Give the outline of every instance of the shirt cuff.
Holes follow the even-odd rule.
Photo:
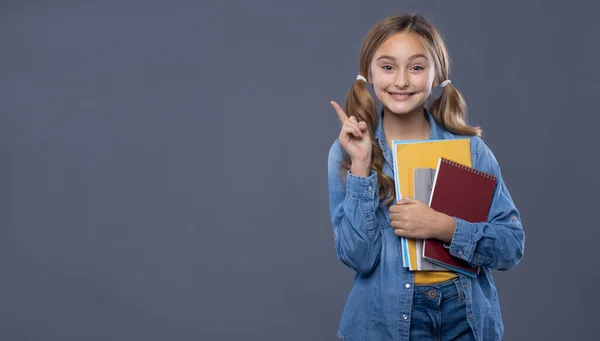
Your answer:
[[[455,217],[456,223],[455,229],[451,243],[449,248],[450,254],[454,256],[470,262],[473,258],[474,246],[474,241],[478,240],[474,234],[478,232],[472,229],[472,224],[462,219]]]
[[[377,174],[374,170],[370,170],[368,177],[357,176],[353,174],[348,169],[346,180],[346,190],[349,195],[354,198],[358,198],[362,199],[373,200],[378,192],[377,178]]]

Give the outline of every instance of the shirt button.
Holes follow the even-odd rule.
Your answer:
[[[370,191],[372,191],[372,186],[369,186],[368,189]]]
[[[407,314],[403,314],[402,317],[405,321],[406,320],[408,319],[408,315]]]
[[[406,283],[405,286],[406,288],[410,288],[411,284],[410,286],[410,283]]]
[[[470,312],[467,316],[470,320],[473,316]]]
[[[462,256],[463,254],[462,250],[459,250],[458,253],[459,256]]]

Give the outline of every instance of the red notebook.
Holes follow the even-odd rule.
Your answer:
[[[496,183],[496,177],[444,158],[440,158],[434,180],[430,202],[430,206],[437,211],[474,223],[487,221]],[[440,240],[428,239],[423,242],[423,258],[431,262],[472,277],[479,273],[479,267],[473,267],[463,260],[453,256]]]

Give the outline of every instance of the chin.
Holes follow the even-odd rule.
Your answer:
[[[392,105],[385,105],[388,111],[394,114],[399,115],[407,115],[414,112],[417,107],[413,106],[408,107],[406,106],[400,106],[395,103],[392,103]]]

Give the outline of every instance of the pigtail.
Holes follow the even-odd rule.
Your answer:
[[[383,151],[375,137],[375,131],[379,121],[374,100],[367,88],[366,83],[361,80],[356,80],[347,95],[344,110],[349,117],[354,116],[359,121],[365,121],[371,138],[372,148],[372,152],[371,169],[376,172],[378,177],[379,195],[380,200],[387,199],[384,203],[389,204],[393,201],[394,185],[394,180],[384,173],[383,169],[385,162]],[[351,161],[348,156],[344,154],[343,164],[346,171],[351,168]]]
[[[434,116],[438,123],[450,131],[459,135],[476,136],[481,136],[482,132],[481,128],[472,126],[467,123],[467,109],[465,100],[459,91],[452,84],[448,84],[442,89],[442,93],[440,97],[433,101],[429,108],[430,113]]]

